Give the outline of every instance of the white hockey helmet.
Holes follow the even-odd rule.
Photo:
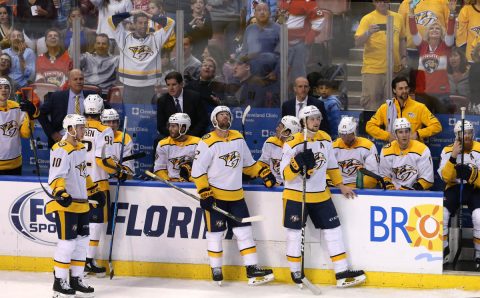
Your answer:
[[[287,137],[301,131],[301,125],[299,120],[295,116],[287,115],[282,118],[281,121],[284,127],[281,133],[282,136]],[[287,135],[284,135],[284,134],[288,129],[291,132]]]
[[[168,122],[170,124],[178,124],[179,128],[179,137],[180,137],[186,134],[189,129],[191,125],[191,120],[188,114],[184,113],[175,113],[169,117]],[[185,129],[182,133],[182,126],[185,126]]]
[[[100,117],[102,124],[105,124],[105,122],[110,121],[119,121],[119,116],[118,112],[114,109],[104,109]]]
[[[320,116],[320,121],[322,121],[323,117],[321,113],[317,107],[312,105],[311,105],[303,107],[300,111],[299,110],[298,117],[299,119],[301,124],[305,125],[306,123],[306,119],[309,117],[316,116]]]
[[[454,127],[454,131],[455,135],[459,135],[461,133],[462,127],[462,121],[460,120],[458,121],[457,121]],[[464,129],[465,131],[470,130],[474,130],[473,124],[469,121],[468,120],[464,120]]]
[[[0,85],[7,85],[9,87],[10,91],[10,92],[7,98],[10,98],[11,92],[12,90],[11,85],[9,80],[5,78],[0,78]]]
[[[400,129],[411,129],[411,125],[409,121],[405,118],[398,118],[396,119],[395,119],[393,127],[395,132]]]
[[[218,106],[216,107],[215,107],[211,114],[211,115],[210,119],[214,128],[221,129],[218,127],[218,123],[216,119],[217,115],[218,114],[222,112],[226,112],[229,114],[230,118],[230,123],[228,129],[227,127],[227,131],[230,127],[232,123],[232,114],[230,109],[226,106]]]
[[[355,118],[354,117],[346,116],[348,117],[343,117],[340,122],[338,128],[338,134],[346,135],[348,134],[355,133],[356,131],[357,126],[357,122]]]
[[[89,94],[84,100],[84,106],[85,114],[90,115],[92,115],[101,114],[104,108],[103,99],[97,94]]]
[[[77,135],[77,125],[86,125],[86,120],[84,116],[77,114],[67,114],[62,123],[64,129],[65,129],[66,134],[70,135],[75,138]],[[71,125],[76,133],[72,134],[68,131],[68,129]]]

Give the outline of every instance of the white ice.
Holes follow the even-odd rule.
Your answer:
[[[210,298],[219,297],[259,297],[263,298],[272,297],[314,297],[308,289],[299,290],[294,284],[273,283],[255,287],[249,286],[244,282],[237,282],[225,281],[221,288],[208,281],[152,278],[116,277],[112,280],[107,277],[102,279],[91,277],[87,282],[95,288],[95,297],[102,298],[117,298],[132,297],[136,298],[169,297],[206,297]],[[395,289],[358,287],[360,288],[339,289],[332,286],[320,286],[322,293],[321,297],[335,297],[378,298],[382,297],[395,298],[405,297],[412,298],[447,298],[480,297],[480,291],[464,291],[455,289],[437,290]],[[0,271],[0,297],[23,298],[46,298],[52,296],[53,273],[39,273],[8,271]]]

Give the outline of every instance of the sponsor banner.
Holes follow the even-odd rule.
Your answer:
[[[442,270],[442,246],[441,237],[443,220],[442,193],[387,192],[371,190],[359,191],[360,195],[354,200],[347,200],[338,194],[334,194],[334,201],[341,221],[349,262],[354,267],[369,271],[441,274]],[[203,214],[196,201],[172,189],[155,182],[128,183],[120,189],[113,260],[173,263],[208,264],[207,247]],[[0,226],[3,244],[0,248],[0,255],[43,257],[53,257],[57,237],[53,216],[45,216],[44,207],[47,197],[32,179],[27,182],[0,181],[2,192]],[[246,197],[251,215],[264,215],[265,221],[253,223],[260,264],[276,267],[287,267],[285,245],[285,231],[282,225],[283,201],[280,187],[270,191],[258,186],[246,186]],[[305,255],[307,268],[327,269],[332,267],[323,236],[309,221],[307,226]],[[234,236],[229,230],[223,242],[224,265],[243,265]],[[107,260],[110,236],[106,236],[100,241],[101,258]],[[192,193],[196,193],[192,184],[179,184]],[[106,227],[109,235],[111,229]]]

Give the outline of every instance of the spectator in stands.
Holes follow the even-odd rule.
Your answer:
[[[332,94],[333,92],[333,83],[332,81],[320,79],[317,83],[315,89],[317,89],[315,93],[317,93],[321,96],[318,97],[324,104],[328,117],[330,130],[332,139],[336,138],[338,135],[338,126],[340,122],[340,118],[341,104],[337,96]]]
[[[56,18],[55,27],[62,29],[66,27],[67,25],[68,19],[73,6],[72,7],[73,1],[69,0],[53,0],[54,5],[56,10]]]
[[[307,75],[306,70],[307,53],[308,53],[307,47],[313,43],[316,36],[320,34],[324,24],[323,23],[324,19],[322,14],[315,1],[295,0],[290,1],[282,1],[278,3],[281,17],[286,20],[286,22],[288,29],[288,40],[289,46],[288,53],[289,75],[289,82],[298,77],[304,77]]]
[[[17,18],[25,33],[32,43],[28,46],[34,50],[36,49],[36,40],[44,36],[46,30],[52,27],[56,14],[56,10],[52,0],[19,0],[17,3]]]
[[[191,8],[190,2],[186,0],[181,1],[175,0],[163,0],[163,6],[166,12],[168,17],[174,19],[176,18],[176,11],[178,10],[182,10],[184,11],[184,15],[186,15],[190,14]]]
[[[272,81],[276,81],[279,76],[280,65],[279,57],[280,35],[280,25],[271,21],[269,8],[266,3],[257,3],[255,10],[255,16],[258,22],[248,26],[243,37],[243,43],[241,53],[242,56],[248,56],[251,61],[252,69],[252,74],[267,78]]]
[[[221,76],[224,83],[228,84],[234,81],[233,77],[233,73],[234,59],[230,59],[227,62],[227,57],[223,49],[218,46],[212,44],[207,46],[202,54],[202,62],[208,57],[212,58],[216,61],[217,67],[217,75]]]
[[[158,15],[154,16],[139,10],[117,14],[112,16],[110,20],[115,29],[115,39],[120,50],[119,67],[118,73],[120,81],[124,84],[123,102],[131,104],[137,103],[149,103],[154,94],[154,85],[158,84],[162,75],[161,58],[161,49],[163,45],[168,39],[174,27],[166,27],[168,21],[167,17]],[[135,30],[133,33],[127,32],[121,22],[123,20],[132,16]],[[161,24],[163,28],[154,32],[148,32],[148,20],[150,19]]]
[[[93,91],[83,91],[84,79],[84,75],[80,69],[72,69],[69,73],[69,90],[59,91],[49,94],[40,108],[40,115],[38,119],[48,139],[48,145],[50,147],[61,139],[64,133],[62,123],[66,115],[75,113],[79,114],[83,114],[83,101],[89,94],[93,94]]]
[[[64,41],[64,48],[69,50],[71,54],[70,45],[72,44],[73,30],[73,24],[76,19],[80,19],[80,49],[82,54],[89,50],[89,45],[93,43],[93,39],[95,38],[95,34],[93,30],[84,27],[85,21],[81,13],[80,8],[76,7],[71,9],[68,16],[67,23],[67,29],[62,30],[62,34]]]
[[[467,0],[463,2],[466,3],[465,4],[460,11],[458,17],[458,27],[456,31],[456,46],[466,48],[466,57],[469,62],[474,62],[472,55],[472,51],[475,45],[476,38],[478,39],[480,23],[480,0]]]
[[[53,84],[59,87],[64,86],[67,80],[68,73],[72,68],[72,62],[67,51],[64,50],[60,37],[60,32],[56,29],[53,28],[46,31],[45,38],[47,48],[47,52],[38,56],[36,63],[36,81],[40,82]],[[61,121],[66,116],[63,114]]]
[[[9,81],[11,90],[9,99],[14,99],[15,92],[18,88],[14,81],[12,80],[10,76],[11,72],[12,58],[6,53],[1,53],[0,56],[0,78],[4,78],[8,80]]]
[[[102,94],[104,95],[108,94],[108,90],[112,87],[116,80],[117,69],[119,61],[119,56],[114,56],[109,54],[109,44],[110,40],[106,34],[98,34],[95,39],[94,49],[93,53],[89,53],[89,52],[82,54],[80,61],[80,67],[84,74],[85,78],[85,83],[91,85],[96,85],[102,89]]]
[[[236,41],[234,40],[240,29],[240,15],[241,5],[240,1],[229,1],[207,0],[206,6],[210,13],[212,21],[213,41],[216,45],[224,47],[226,53],[235,53],[236,47]]]
[[[308,95],[310,87],[308,81],[305,77],[298,77],[295,81],[293,89],[295,94],[295,98],[287,101],[282,104],[282,117],[288,115],[294,116],[298,118],[298,113],[303,107],[312,105],[316,106],[322,115],[322,120],[320,124],[320,129],[330,134],[329,119],[329,115],[327,115],[324,104],[322,101],[314,97]]]
[[[183,76],[178,72],[171,72],[166,75],[165,79],[168,89],[168,93],[165,94],[158,99],[157,110],[157,129],[163,138],[169,135],[167,123],[170,116],[176,113],[184,113],[188,114],[191,120],[191,125],[189,130],[189,134],[194,136],[201,137],[206,133],[208,123],[208,119],[202,98],[197,92],[183,88]]]
[[[447,71],[448,61],[451,46],[454,44],[455,8],[456,1],[450,1],[449,4],[450,13],[448,21],[448,25],[446,33],[439,22],[434,22],[427,26],[424,39],[418,32],[413,8],[410,6],[409,15],[409,21],[410,31],[414,44],[418,47],[419,57],[418,69],[416,77],[416,90],[415,88],[416,99],[426,104],[427,108],[434,113],[445,113],[447,109],[451,106],[449,99],[450,90]]]
[[[411,126],[411,139],[423,142],[427,138],[432,136],[442,131],[442,126],[438,120],[428,109],[424,104],[416,101],[409,96],[409,83],[406,77],[399,76],[393,80],[391,85],[393,92],[394,98],[381,105],[372,118],[366,123],[366,132],[374,138],[380,140],[391,142],[396,139],[393,125],[396,118],[406,118]]]
[[[78,2],[78,6],[80,7],[83,18],[84,17],[85,21],[85,25],[87,28],[96,30],[98,21],[98,10],[96,6],[89,0],[79,0]]]
[[[129,12],[133,10],[132,0],[90,0],[98,9],[98,24],[96,34],[103,33],[108,35],[111,41],[110,46],[110,53],[114,54],[114,52],[119,49],[115,49],[116,45],[115,41],[114,28],[111,27],[108,22],[110,17],[116,14]]]
[[[183,40],[184,52],[184,70],[183,75],[187,84],[189,81],[198,79],[199,74],[201,65],[202,65],[201,61],[192,55],[192,51],[191,36],[185,36]],[[176,58],[171,59],[174,66],[176,63]]]
[[[132,0],[133,4],[135,10],[141,10],[145,12],[148,12],[149,10],[149,6],[150,0]]]
[[[257,6],[261,3],[265,3],[269,9],[269,14],[273,22],[277,13],[277,0],[247,0],[246,7],[247,10],[246,15],[246,19],[247,21],[253,17],[254,17],[255,11]]]
[[[185,16],[185,21],[184,26],[185,30],[185,34],[191,37],[192,53],[194,57],[200,58],[203,52],[207,46],[208,42],[212,37],[212,22],[210,14],[205,7],[205,0],[190,0],[191,5],[192,13]]]
[[[372,110],[376,110],[385,100],[388,89],[389,82],[386,82],[387,62],[387,57],[386,53],[387,43],[385,31],[388,14],[394,17],[394,23],[394,44],[393,48],[394,64],[393,70],[394,74],[398,73],[407,63],[406,57],[405,36],[404,24],[401,16],[397,13],[388,10],[389,1],[383,1],[373,0],[375,10],[362,18],[355,34],[355,44],[357,47],[364,46],[362,74],[362,87],[361,104],[365,109]]]
[[[11,31],[13,26],[13,17],[12,12],[10,6],[8,6],[4,4],[3,4],[1,5],[0,6],[0,41],[8,40]]]
[[[216,76],[216,71],[217,67],[216,62],[213,58],[209,57],[203,61],[200,71],[200,74],[198,79],[190,82],[185,88],[198,92],[202,97],[204,101],[206,106],[213,107],[219,105],[221,101],[225,98],[225,84],[219,80]]]
[[[12,29],[9,36],[10,44],[10,48],[5,49],[3,52],[7,54],[11,57],[11,71],[9,74],[10,78],[15,82],[16,87],[22,88],[26,86],[32,82],[35,75],[35,66],[36,58],[35,54],[32,49],[28,48],[25,42],[23,32],[18,29]]]
[[[152,15],[164,15],[165,13],[163,6],[163,0],[152,0],[148,5],[148,13]],[[172,31],[169,38],[164,44],[162,48],[162,52],[169,51],[171,52],[174,48],[176,43],[176,36],[174,31]],[[150,19],[148,25],[151,31],[157,31],[163,28],[162,25],[151,20]],[[167,24],[165,30],[168,31],[168,27],[175,25],[172,18],[167,19]]]
[[[473,48],[472,53],[472,60],[475,62],[471,66],[469,72],[470,99],[471,104],[470,111],[475,114],[480,114],[480,86],[479,82],[480,74],[480,43]]]
[[[470,96],[470,88],[468,80],[469,74],[469,65],[467,61],[466,57],[463,51],[459,48],[453,47],[448,60],[448,64],[447,68],[449,84],[450,88],[450,94],[453,95],[463,96],[469,98]]]

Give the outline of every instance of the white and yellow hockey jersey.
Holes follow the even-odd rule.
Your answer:
[[[356,187],[357,171],[358,167],[362,167],[376,174],[379,174],[379,158],[377,150],[373,142],[363,137],[356,137],[355,141],[351,147],[346,146],[341,138],[336,139],[333,144],[334,152],[340,169],[344,184],[352,187]],[[365,188],[374,188],[377,183],[376,179],[363,175],[363,183]]]
[[[193,162],[195,155],[195,151],[200,138],[193,136],[187,135],[186,141],[180,142],[170,137],[167,137],[163,139],[157,144],[155,157],[154,170],[155,174],[164,180],[183,181],[180,176],[180,165],[186,162]]]
[[[114,134],[114,138],[112,152],[112,157],[114,161],[118,163],[120,159],[121,150],[122,144],[123,132],[117,130]],[[133,143],[132,139],[128,133],[126,133],[125,138],[125,143],[123,155],[124,158],[132,155],[133,153]],[[122,165],[128,167],[132,173],[133,173],[135,169],[134,164],[134,160],[123,161]]]
[[[116,163],[113,158],[113,130],[109,127],[102,124],[97,120],[88,119],[86,124],[85,135],[82,141],[85,145],[87,149],[87,170],[94,183],[98,183],[99,188],[101,191],[105,191],[109,190],[109,174],[113,174],[117,171],[109,167],[105,166],[102,160],[102,150],[107,162],[111,167],[115,167]]]
[[[273,175],[275,176],[277,184],[283,184],[283,178],[280,171],[280,163],[282,158],[283,152],[283,148],[284,142],[276,136],[272,136],[267,139],[264,144],[262,150],[262,154],[258,161],[264,166],[269,167]]]
[[[210,187],[212,190],[216,199],[227,201],[235,201],[244,198],[244,192],[242,186],[242,172],[252,177],[257,177],[262,168],[260,164],[255,162],[247,145],[242,135],[237,130],[230,130],[227,138],[220,138],[215,131],[205,135],[198,143],[192,169],[192,177],[196,185],[198,191]]]
[[[451,144],[443,148],[441,155],[441,159],[439,168],[438,173],[442,179],[446,184],[446,189],[456,184],[460,184],[460,179],[457,179],[457,173],[455,168],[455,164],[450,161],[453,144]],[[475,141],[474,140],[471,150],[464,153],[464,164],[471,165],[476,167],[480,169],[480,143]],[[461,154],[459,154],[456,159],[456,164],[461,164]],[[476,179],[475,183],[478,188],[480,183],[480,179]]]
[[[76,213],[81,213],[89,211],[88,197],[88,193],[87,189],[91,191],[96,188],[87,172],[86,151],[87,148],[82,143],[78,142],[76,147],[64,140],[53,145],[50,154],[50,166],[48,182],[54,194],[61,189],[70,194],[73,200],[72,204],[68,207],[64,207],[60,205],[54,200],[49,201],[46,205],[46,213],[50,213],[56,211],[66,211]]]
[[[312,138],[308,138],[307,149],[312,149],[316,163],[313,173],[307,181],[306,186],[306,203],[313,203],[322,202],[330,199],[331,194],[326,182],[327,173],[335,186],[342,183],[342,177],[333,151],[331,138],[325,131],[318,131]],[[302,202],[303,177],[301,174],[293,172],[290,166],[291,161],[296,155],[304,150],[304,134],[300,132],[291,137],[283,146],[283,155],[280,166],[280,169],[284,179],[284,187],[283,198],[299,202]]]
[[[6,107],[0,107],[0,170],[6,170],[18,168],[22,165],[22,158],[21,154],[22,150],[21,145],[21,137],[26,138],[30,137],[31,133],[30,127],[33,127],[33,121],[30,121],[28,114],[20,110],[18,102],[7,100],[7,104]]]
[[[397,141],[395,139],[394,141],[384,146],[381,151],[380,158],[380,174],[384,179],[385,181],[393,183],[396,189],[399,189],[403,186],[410,187],[417,182],[421,184],[424,189],[428,189],[433,185],[434,179],[434,173],[430,150],[425,144],[415,140],[410,140],[410,143],[406,150],[401,150]]]

